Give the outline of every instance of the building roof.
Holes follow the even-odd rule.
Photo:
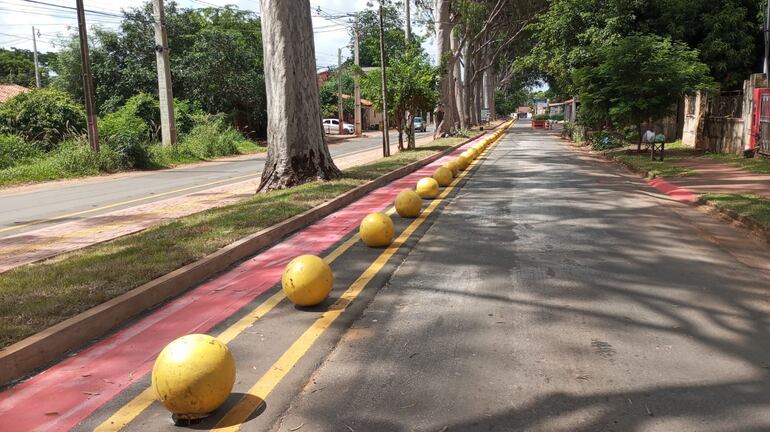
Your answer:
[[[31,90],[25,87],[15,84],[9,83],[0,83],[0,104],[8,99],[21,93]]]
[[[368,107],[373,105],[371,101],[367,100],[368,99],[361,98],[361,104]],[[348,94],[344,94],[343,92],[342,97],[342,99],[348,99],[352,98],[352,96]]]
[[[522,113],[528,113],[531,111],[531,107],[527,106],[521,106],[517,108],[517,112]]]

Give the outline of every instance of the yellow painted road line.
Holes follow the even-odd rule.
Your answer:
[[[139,198],[119,202],[91,209],[65,214],[50,218],[37,220],[4,228],[0,228],[0,233],[7,231],[23,228],[35,225],[42,224],[85,214],[101,211],[107,209],[134,203],[155,198],[200,188],[233,181],[250,177],[256,177],[258,173],[234,177],[203,184],[193,186],[165,192]]]
[[[21,224],[0,228],[0,233],[36,225],[43,224],[86,214],[97,212],[108,209],[152,199],[200,188],[234,181],[251,177],[257,177],[262,173],[254,173],[252,174],[238,176],[183,188],[133,199],[110,204],[99,207],[65,214],[49,218],[37,220]],[[340,158],[349,156],[364,151],[371,151],[372,149],[367,150],[360,150],[340,155]]]
[[[151,387],[148,387],[128,403],[122,407],[106,420],[93,430],[101,432],[120,430],[151,405],[155,400],[155,394]],[[262,318],[286,297],[282,290],[271,296],[242,318],[216,336],[221,341],[226,344],[231,341],[255,322]],[[356,234],[324,257],[325,261],[330,264],[351,247],[361,238]],[[395,212],[394,207],[385,212],[390,215]]]
[[[338,300],[299,337],[270,368],[247,392],[239,401],[215,426],[213,430],[232,432],[240,430],[241,424],[264,403],[264,400],[320,337],[344,311],[378,273],[390,259],[431,214],[438,205],[470,171],[466,169],[435,199],[431,203],[399,236],[391,245],[387,247],[365,271],[349,287]],[[470,167],[477,165],[478,158],[471,163]],[[482,154],[487,153],[487,148]]]
[[[151,387],[148,387],[128,403],[123,406],[94,430],[99,432],[119,431],[151,405],[155,400],[154,392]],[[216,336],[225,343],[228,343],[252,324],[264,316],[282,301],[286,297],[281,290],[273,295],[240,320]],[[461,173],[421,215],[410,227],[418,221],[424,220],[438,204],[456,185],[465,175],[466,175],[467,170]],[[360,236],[356,234],[324,257],[326,263],[331,263],[356,243]],[[395,213],[395,208],[391,207],[385,214],[391,215]],[[475,160],[470,166],[476,165]],[[242,399],[239,403],[245,402]]]

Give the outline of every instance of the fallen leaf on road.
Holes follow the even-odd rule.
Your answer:
[[[347,428],[352,432],[354,432],[354,429],[350,426],[346,424],[345,423],[346,428]]]
[[[645,406],[646,410],[648,415],[650,416],[654,416],[653,412],[650,409],[646,404]]]
[[[59,414],[58,412],[52,411],[54,412],[48,412],[44,414],[47,416],[58,416]]]
[[[301,424],[293,428],[288,429],[291,431],[295,431],[298,430],[304,426],[304,423],[301,423]]]
[[[582,380],[586,380],[586,381],[590,379],[590,376],[588,375],[580,375],[575,377],[577,378],[575,379]]]

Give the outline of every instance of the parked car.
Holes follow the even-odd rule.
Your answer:
[[[323,119],[322,123],[326,134],[334,134],[339,133],[339,119]],[[347,134],[351,134],[355,133],[355,129],[354,125],[344,122],[343,123],[343,133]]]
[[[422,117],[415,117],[414,120],[414,130],[417,131],[422,132],[426,132],[427,125],[425,121],[424,121]]]

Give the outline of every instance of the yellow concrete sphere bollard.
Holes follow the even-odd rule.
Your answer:
[[[395,207],[398,214],[404,218],[415,218],[419,216],[421,210],[422,202],[421,197],[414,191],[410,189],[400,191],[395,200]]]
[[[290,261],[285,268],[282,277],[282,289],[287,298],[296,305],[301,306],[314,306],[320,304],[327,298],[333,287],[333,274],[329,265],[320,257],[312,255],[301,255]]]
[[[392,219],[388,215],[381,213],[373,213],[366,216],[362,221],[359,228],[359,233],[362,240],[368,247],[381,247],[389,245],[392,241],[394,234],[394,225]]]
[[[469,161],[474,159],[475,157],[474,152],[471,150],[466,150],[460,155],[462,156],[469,160]]]
[[[229,395],[235,382],[236,370],[234,359],[227,346],[212,336],[201,334],[190,334],[179,338],[171,342],[161,351],[156,360],[152,372],[151,383],[157,399],[163,406],[173,414],[174,419],[196,419],[205,417],[223,404]]]
[[[416,192],[421,198],[426,199],[426,198],[431,199],[435,198],[438,194],[439,190],[439,183],[434,179],[430,177],[419,180],[416,186]]]
[[[448,169],[453,178],[454,176],[455,178],[455,172],[452,166],[451,162],[445,163],[447,164],[442,165],[442,167]]]
[[[456,158],[458,167],[462,170],[464,170],[468,167],[470,163],[469,159],[462,155],[461,155]]]
[[[443,187],[447,186],[451,183],[453,176],[451,170],[447,169],[448,168],[442,166],[437,169],[431,176],[437,181],[439,185]]]
[[[459,174],[460,168],[457,163],[457,161],[453,159],[445,165],[448,168],[452,171],[453,176],[455,176],[455,177]]]

